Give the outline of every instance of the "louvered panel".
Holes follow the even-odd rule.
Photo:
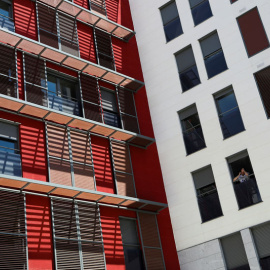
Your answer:
[[[147,214],[143,213],[139,213],[140,224],[141,228],[142,237],[144,246],[153,247],[160,247],[159,237],[158,234],[158,230],[156,222],[155,215]]]
[[[149,270],[162,270],[166,269],[164,267],[162,251],[159,249],[155,249],[145,248],[145,256],[147,268]]]
[[[92,10],[101,14],[105,16],[106,16],[106,12],[104,0],[91,0],[91,10]]]
[[[98,90],[97,81],[95,78],[88,76],[82,74],[80,77],[81,81],[82,95],[84,100],[85,100],[98,105],[100,104],[99,99],[99,94]]]
[[[57,269],[60,270],[77,270],[81,269],[80,264],[79,248],[78,243],[77,241],[65,240],[61,240],[57,239],[56,242],[56,255]]]
[[[72,186],[71,177],[71,170],[70,163],[66,161],[61,160],[52,158],[49,158],[50,170],[50,182],[54,183],[68,186]]]
[[[31,85],[27,84],[26,87],[26,97],[27,101],[38,105],[47,107],[47,92],[46,90],[41,88],[34,85]]]
[[[63,128],[51,125],[47,125],[48,140],[49,154],[51,156],[57,157],[69,160],[70,159],[69,152],[68,139],[67,134],[67,130]]]
[[[94,182],[93,170],[92,166],[90,166],[82,164],[73,163],[73,167],[75,180],[75,185],[76,187],[86,189],[93,190],[95,189]]]
[[[47,31],[53,34],[57,35],[56,13],[52,7],[46,6],[40,3],[37,3],[38,12],[39,24],[39,28]]]
[[[0,75],[0,94],[3,94],[12,97],[17,97],[17,84],[16,80],[6,77],[4,77]]]
[[[91,103],[84,102],[84,108],[85,118],[91,120],[98,122],[102,122],[101,110],[99,105],[89,104]]]
[[[14,233],[21,234],[25,234],[25,226],[24,205],[24,199],[23,195],[19,194],[2,191],[0,191],[0,213],[1,211],[0,218],[0,232]]]
[[[2,45],[0,45],[1,52],[0,57],[0,73],[16,78],[16,65],[15,50],[12,48],[7,47]]]
[[[25,70],[25,78],[26,82],[41,86],[45,87],[45,64],[44,60],[25,54],[24,56]]]
[[[130,161],[130,158],[128,146],[127,144],[120,143],[113,141],[111,143],[112,147],[115,170],[130,173],[132,173]]]
[[[135,117],[123,114],[122,113],[122,118],[124,129],[132,132],[139,133],[139,129],[138,125],[137,118]]]
[[[25,236],[5,235],[0,234],[0,269],[5,270],[26,270],[27,268],[26,242]]]
[[[124,90],[126,89],[119,88],[118,91],[118,95],[120,106],[121,111],[128,114],[135,116],[136,116],[136,112],[134,104],[133,93],[130,91]]]
[[[135,194],[133,179],[132,175],[124,174],[125,173],[116,172],[117,188],[119,196],[120,195],[125,196],[136,197]]]
[[[85,242],[82,242],[83,265],[84,270],[105,270],[105,263],[104,259],[103,248],[102,244],[97,244]]]
[[[52,199],[53,205],[54,224],[55,232],[55,237],[58,238],[78,239],[77,234],[76,220],[75,211],[75,204],[71,201],[66,201],[54,199]]]
[[[87,164],[92,164],[90,148],[90,143],[88,135],[86,134],[73,131],[71,131],[70,134],[71,138],[72,154],[73,161],[74,161]]]
[[[98,206],[93,204],[94,205],[80,203],[78,202],[79,219],[80,225],[80,232],[81,238],[82,240],[86,240],[100,242],[102,241],[101,229],[100,222],[100,215]]]
[[[100,53],[106,54],[107,56],[111,56],[112,58],[112,53],[111,40],[109,34],[100,30],[96,29],[95,28],[96,39],[98,51]]]

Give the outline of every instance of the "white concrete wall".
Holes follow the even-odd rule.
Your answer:
[[[176,0],[184,34],[166,44],[159,8],[169,0],[130,0],[131,9],[136,32],[140,55],[157,145],[169,204],[177,250],[182,250],[254,225],[270,219],[270,120],[267,120],[260,96],[252,73],[270,65],[270,48],[252,57],[248,58],[236,20],[237,17],[257,5],[269,39],[270,37],[270,0],[239,0],[232,5],[229,0],[209,0],[213,13],[213,17],[195,27],[193,21],[188,0]],[[233,188],[229,171],[225,158],[244,149],[248,150],[263,202],[239,211]],[[210,164],[211,163],[214,175],[224,216],[202,224],[197,203],[191,172]],[[246,131],[224,140],[222,134],[212,94],[229,86],[233,86],[242,116]],[[193,103],[196,103],[203,130],[207,148],[186,157],[186,153],[177,112]],[[217,29],[228,66],[228,70],[208,80],[198,39]],[[182,94],[174,53],[191,44],[192,46],[200,77],[202,83]]]

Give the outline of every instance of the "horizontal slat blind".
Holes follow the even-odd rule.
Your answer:
[[[92,10],[105,16],[106,16],[105,0],[91,0],[91,10]]]
[[[215,183],[215,181],[213,173],[211,166],[209,166],[207,167],[202,169],[196,172],[192,173],[193,178],[195,186],[196,189],[200,189],[200,188],[204,187],[213,183]]]
[[[0,191],[0,269],[7,270],[27,270],[27,260],[26,241],[25,218],[24,195],[17,193],[13,193],[4,191]]]
[[[178,68],[178,71],[181,72],[185,71],[186,69],[191,67],[195,65],[195,60],[192,48],[190,45],[188,48],[186,48],[180,52],[176,55],[176,60]]]
[[[257,252],[258,252],[260,258],[262,258],[270,256],[270,223],[267,223],[262,225],[254,227],[252,230],[254,240],[257,248]]]
[[[219,38],[217,32],[214,33],[200,41],[201,47],[203,54],[204,57],[206,57],[216,51],[222,48],[221,47],[221,46]]]
[[[156,220],[156,216],[154,215],[143,213],[138,213],[141,231],[141,235],[144,248],[144,252],[147,268],[149,270],[165,270],[163,255],[159,238],[159,234]]]

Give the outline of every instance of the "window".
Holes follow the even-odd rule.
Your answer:
[[[238,23],[247,52],[249,57],[252,56],[269,47],[269,42],[263,25],[257,8],[254,8],[237,18]]]
[[[200,43],[203,55],[206,68],[208,76],[208,78],[211,78],[227,69],[227,66],[222,48],[220,42],[217,32],[215,32],[210,35],[200,40]]]
[[[53,8],[45,5],[39,2],[37,5],[38,27],[39,33],[39,38],[40,42],[61,50],[72,55],[79,56],[79,50],[77,34],[77,27],[75,18],[69,16],[64,13],[57,11]]]
[[[175,55],[179,73],[180,80],[183,92],[187,91],[188,90],[201,83],[200,80],[193,52],[191,46],[189,46],[181,51]]]
[[[195,26],[201,23],[209,18],[213,16],[210,5],[208,0],[189,0],[191,8],[193,18]]]
[[[202,222],[205,222],[221,216],[223,215],[216,186],[214,177],[211,166],[208,166],[204,168],[192,173],[193,178],[197,195],[197,198],[200,212],[202,220]]]
[[[14,23],[13,18],[13,14],[12,1],[8,0],[1,0],[0,3],[0,22],[1,28],[3,28],[13,32],[15,31]]]
[[[205,143],[202,129],[196,107],[196,105],[194,105],[190,107],[179,112],[179,115],[181,123],[184,141],[186,149],[188,155],[206,147]]]
[[[65,78],[59,77],[53,74],[49,73],[47,77],[48,83],[48,98],[49,108],[50,108],[61,111],[71,114],[76,115],[81,115],[81,108],[79,100],[80,100],[78,88],[76,80],[69,80]]]
[[[215,100],[219,117],[221,128],[223,133],[224,139],[228,138],[244,130],[245,129],[243,123],[239,108],[232,88],[230,88],[226,90],[214,95]]]
[[[231,3],[234,3],[239,0],[231,0]]]
[[[253,237],[256,247],[259,258],[260,264],[262,270],[266,270],[270,269],[270,223],[266,223],[261,225],[252,228],[252,231]]]
[[[90,8],[91,10],[106,16],[106,11],[105,0],[90,0],[89,2],[90,4]]]
[[[255,78],[257,82],[258,87],[262,100],[264,107],[266,113],[268,118],[270,117],[270,67],[268,67],[256,73],[255,74]]]
[[[137,229],[137,223],[135,219],[125,218],[121,217],[120,219],[119,217],[123,245],[126,268],[128,270],[144,270],[142,254]]]
[[[239,232],[232,235],[225,237],[221,239],[221,244],[226,264],[228,270],[250,270],[250,269],[244,246],[241,235]]]
[[[173,1],[168,4],[160,9],[163,23],[166,40],[168,42],[184,33],[183,32],[179,16],[177,8],[175,1]]]
[[[3,174],[15,176],[20,176],[22,175],[21,168],[21,159],[19,147],[19,134],[18,125],[12,123],[0,121],[0,173]]]
[[[110,35],[107,33],[97,29],[94,30],[96,42],[96,48],[98,63],[100,65],[110,69],[115,70],[115,67],[113,53],[111,39]]]
[[[109,89],[101,88],[102,107],[103,111],[104,122],[105,124],[120,128],[121,128],[121,122],[120,120],[118,108],[116,95],[114,91]]]
[[[262,201],[259,190],[257,184],[255,175],[247,151],[244,151],[236,154],[228,158],[227,159],[231,173],[235,193],[239,208],[240,209],[247,208],[245,207],[251,206],[258,203]]]

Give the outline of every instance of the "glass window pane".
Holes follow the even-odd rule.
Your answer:
[[[211,9],[209,2],[210,1],[205,1],[203,2],[192,9],[192,14],[195,26],[201,23],[212,16],[213,15]]]
[[[206,59],[205,60],[205,64],[208,76],[208,78],[210,78],[222,72],[227,69],[227,66],[223,51],[222,50],[220,51]]]
[[[144,268],[143,263],[142,252],[140,248],[138,247],[124,246],[124,253],[126,268],[126,270],[143,270]]]
[[[165,25],[169,22],[178,17],[179,17],[177,7],[175,2],[174,2],[170,3],[171,4],[165,6],[165,7],[161,9],[161,14],[163,22],[163,25]]]
[[[201,83],[197,67],[196,65],[192,67],[181,73],[180,74],[180,79],[183,92],[187,91],[188,90]]]
[[[101,89],[102,105],[103,109],[109,110],[114,112],[118,112],[118,107],[116,101],[116,97],[114,92],[108,91]]]
[[[206,147],[202,130],[201,126],[197,126],[196,128],[193,128],[188,131],[183,133],[187,154],[190,154],[195,152]]]
[[[119,115],[111,112],[105,111],[103,111],[104,117],[104,123],[108,125],[116,127],[121,128],[121,123]]]
[[[194,114],[192,115],[187,118],[183,120],[182,121],[184,131],[188,130],[197,126],[200,125],[200,122],[198,114]]]
[[[168,42],[173,39],[177,37],[182,34],[183,34],[182,26],[181,25],[180,18],[178,17],[164,26],[165,35],[166,37],[166,41]]]
[[[0,14],[5,16],[8,17],[12,17],[11,10],[11,5],[5,2],[1,1],[0,4]]]
[[[18,152],[14,149],[17,149],[17,143],[16,141],[12,141],[0,139],[0,151],[3,151],[11,153],[15,153]]]
[[[238,107],[238,105],[235,96],[233,92],[230,93],[221,97],[217,99],[218,107],[219,112],[220,114],[228,111],[229,110],[234,109],[232,108]]]
[[[120,223],[122,239],[123,244],[140,245],[138,235],[137,228],[137,224],[136,220],[128,219],[120,219]]]
[[[221,49],[221,46],[219,38],[217,32],[214,33],[201,40],[200,43],[204,58],[211,54]]]

